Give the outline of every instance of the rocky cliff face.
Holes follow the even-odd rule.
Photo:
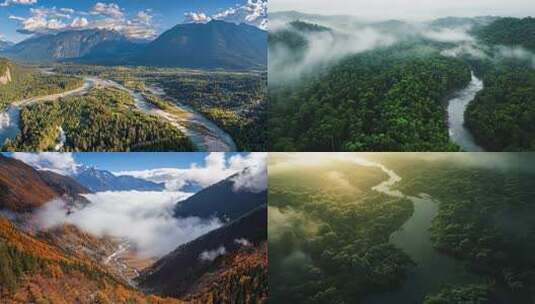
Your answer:
[[[0,75],[0,84],[4,85],[12,81],[10,68],[8,67],[7,66],[3,74]]]

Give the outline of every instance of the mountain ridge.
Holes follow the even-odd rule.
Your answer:
[[[161,67],[179,67],[186,68],[242,70],[247,69],[264,69],[267,65],[267,32],[251,25],[212,20],[207,23],[189,23],[179,24],[164,32],[155,39],[149,42],[134,41],[115,31],[99,29],[71,30],[29,38],[1,52],[8,57],[24,61],[35,62],[49,62],[60,61],[91,64],[114,65],[141,65]]]

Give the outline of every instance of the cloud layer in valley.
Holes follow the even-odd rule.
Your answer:
[[[60,198],[48,203],[36,213],[37,221],[44,230],[66,223],[72,224],[90,233],[100,236],[110,236],[125,239],[135,244],[139,254],[148,257],[160,257],[168,253],[180,245],[190,241],[222,225],[218,219],[202,219],[194,217],[177,219],[172,216],[173,208],[178,201],[188,198],[189,194],[181,192],[148,192],[128,191],[124,192],[103,192],[86,195],[86,198],[92,203],[81,209],[67,214],[64,203]]]

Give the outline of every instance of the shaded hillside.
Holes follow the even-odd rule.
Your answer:
[[[177,297],[186,296],[190,293],[194,294],[200,290],[205,290],[208,284],[216,297],[220,293],[233,298],[237,301],[231,303],[257,303],[243,300],[247,299],[259,299],[266,296],[267,285],[266,274],[267,269],[259,267],[258,263],[253,263],[248,270],[232,268],[235,263],[231,261],[241,255],[255,252],[254,248],[267,241],[267,207],[263,206],[235,221],[209,233],[189,243],[180,246],[174,251],[161,259],[139,276],[140,286],[158,294]],[[237,273],[248,273],[243,280],[236,280]],[[221,292],[222,287],[228,284],[233,285],[228,292]],[[253,289],[250,284],[256,285]]]
[[[80,194],[85,194],[93,192],[81,184],[80,184],[72,178],[67,176],[61,175],[57,173],[50,171],[39,171],[39,174],[46,183],[60,195],[77,196]]]
[[[224,221],[232,221],[240,217],[254,209],[267,203],[267,192],[263,191],[258,193],[251,192],[244,190],[234,190],[234,175],[224,180],[206,188],[185,200],[177,203],[174,212],[174,217],[187,217],[194,216],[202,218],[217,217]]]
[[[0,154],[0,208],[6,208],[12,211],[19,212],[28,212],[43,205],[59,195],[44,181],[38,171],[20,161],[6,157]]]
[[[243,24],[238,25],[221,21],[212,21],[206,24],[180,24],[162,34],[154,41],[148,45],[137,62],[147,65],[155,66],[201,68],[224,68],[235,69],[264,68],[267,64],[267,33],[255,27]]]
[[[267,303],[269,292],[267,284],[268,280],[268,271],[267,242],[258,246],[246,248],[240,250],[234,253],[222,257],[220,262],[214,271],[203,275],[198,281],[194,289],[190,291],[186,299],[193,300],[208,304],[217,303],[233,303],[256,304]]]

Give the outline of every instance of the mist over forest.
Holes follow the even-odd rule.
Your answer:
[[[279,151],[529,151],[535,143],[530,122],[534,116],[532,110],[535,63],[535,46],[532,41],[535,30],[535,19],[530,17],[518,18],[495,15],[477,15],[473,17],[460,17],[377,19],[356,16],[311,14],[294,11],[275,11],[270,14],[268,77],[271,107],[269,131],[271,150]]]
[[[535,297],[533,270],[535,262],[529,253],[533,250],[534,212],[532,183],[535,177],[534,154],[502,153],[297,153],[271,155],[269,161],[269,212],[270,280],[272,301],[290,303],[423,303],[427,304],[446,303],[530,303]]]

